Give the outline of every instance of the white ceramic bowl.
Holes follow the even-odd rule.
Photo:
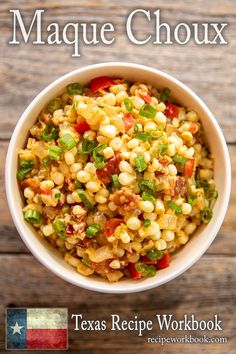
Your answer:
[[[71,72],[52,83],[35,98],[22,115],[18,122],[11,139],[7,155],[5,176],[7,197],[12,217],[18,231],[27,247],[41,263],[58,276],[71,283],[84,288],[100,292],[113,293],[128,293],[142,291],[159,286],[175,278],[185,271],[198,260],[209,247],[216,235],[223,221],[226,212],[230,194],[231,176],[230,160],[226,144],[221,130],[214,116],[198,96],[183,84],[169,75],[152,68],[135,64],[114,62],[116,63],[104,63],[85,67]],[[104,75],[125,78],[131,81],[137,81],[151,84],[159,88],[170,87],[172,95],[179,103],[198,112],[211,150],[215,157],[215,180],[219,196],[214,208],[214,216],[209,224],[200,227],[188,243],[172,257],[172,261],[169,267],[158,272],[155,277],[139,280],[123,280],[112,284],[100,278],[86,277],[79,274],[69,265],[63,259],[59,252],[50,246],[48,242],[39,237],[33,227],[24,221],[22,211],[23,203],[16,177],[17,167],[17,157],[19,149],[24,147],[30,127],[34,124],[41,109],[52,99],[63,92],[69,83],[78,81],[83,85],[89,84],[90,79]]]

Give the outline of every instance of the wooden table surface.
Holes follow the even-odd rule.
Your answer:
[[[235,213],[236,191],[235,185],[236,171],[236,123],[235,119],[236,105],[235,93],[236,71],[236,11],[235,0],[191,0],[127,1],[80,1],[72,0],[66,1],[6,0],[0,2],[1,29],[0,76],[1,91],[0,106],[0,194],[1,198],[0,213],[0,352],[4,352],[4,311],[7,306],[28,307],[51,307],[55,306],[68,307],[70,312],[81,313],[91,319],[107,318],[110,313],[118,313],[126,320],[137,314],[148,319],[153,317],[156,313],[171,313],[179,319],[185,314],[194,314],[200,319],[207,319],[218,313],[223,322],[223,331],[215,335],[228,337],[228,344],[170,344],[162,347],[156,344],[147,344],[144,337],[138,337],[130,333],[96,332],[76,333],[71,329],[69,333],[69,353],[76,353],[138,353],[200,353],[236,353],[236,294],[235,259],[236,222]],[[55,79],[76,68],[93,63],[115,60],[146,64],[162,70],[178,78],[200,95],[215,115],[225,135],[231,156],[233,184],[230,203],[225,220],[215,240],[204,256],[188,271],[176,279],[156,289],[136,294],[124,295],[99,294],[78,288],[63,281],[44,268],[29,252],[21,240],[15,228],[8,210],[4,188],[4,164],[8,143],[15,125],[21,114],[35,95]],[[7,43],[11,39],[12,19],[8,9],[20,9],[26,21],[30,19],[35,8],[46,9],[45,24],[57,21],[61,26],[68,22],[112,22],[116,28],[116,42],[110,46],[80,46],[81,58],[71,58],[72,49],[69,45],[53,46],[35,46],[29,45],[11,46]],[[222,46],[197,46],[192,43],[182,46],[151,45],[139,46],[132,45],[128,40],[125,33],[125,19],[132,9],[145,7],[154,10],[160,7],[163,20],[171,25],[181,22],[227,22],[229,26],[225,32],[229,44]],[[149,27],[141,21],[135,25],[141,39],[146,34]],[[200,336],[201,332],[191,333]],[[174,332],[164,333],[171,336]]]

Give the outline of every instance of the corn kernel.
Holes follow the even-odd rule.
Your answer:
[[[33,190],[32,190],[28,187],[27,186],[24,190],[24,197],[28,199],[32,199],[33,198],[35,194],[34,194]]]
[[[191,213],[192,209],[191,205],[188,203],[183,203],[182,206],[182,213],[185,215],[187,215]]]
[[[119,269],[120,267],[120,261],[118,260],[113,260],[113,261],[109,263],[109,267],[113,269]]]
[[[75,161],[74,157],[72,153],[68,151],[68,153],[67,151],[64,155],[65,160],[67,165],[73,165]]]
[[[120,173],[118,177],[120,184],[124,186],[129,185],[130,185],[134,182],[135,178],[135,176],[130,174],[131,173],[123,172],[121,173]]]
[[[90,181],[86,184],[86,188],[89,192],[94,193],[98,192],[100,188],[100,184],[98,182]]]
[[[90,181],[91,177],[91,175],[87,172],[83,170],[82,170],[78,172],[77,175],[77,179],[82,183],[86,183]]]
[[[103,156],[107,159],[108,159],[114,156],[114,150],[110,147],[108,147],[104,149],[103,152]]]
[[[141,226],[141,222],[137,217],[133,216],[131,217],[129,217],[126,222],[127,227],[132,230],[138,230]]]
[[[55,184],[60,185],[64,183],[64,178],[63,174],[59,172],[55,172],[52,177],[53,180]]]
[[[102,125],[99,130],[101,134],[105,136],[106,137],[111,138],[109,139],[115,138],[117,131],[115,126],[113,125]]]
[[[54,230],[51,224],[50,224],[43,226],[42,231],[44,235],[45,236],[47,237],[53,234],[54,232]]]
[[[119,164],[119,168],[121,172],[125,172],[130,173],[132,174],[134,171],[131,165],[126,161],[121,161]]]

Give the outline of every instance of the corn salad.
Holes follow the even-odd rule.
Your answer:
[[[103,76],[92,80],[87,87],[83,87],[78,83],[72,83],[67,86],[65,93],[51,101],[41,112],[35,125],[32,126],[25,148],[19,151],[19,166],[17,176],[25,201],[23,212],[26,222],[31,223],[42,237],[46,238],[53,247],[58,248],[66,261],[84,276],[97,275],[114,282],[126,277],[136,279],[154,276],[159,270],[168,266],[170,262],[170,255],[188,242],[191,236],[200,225],[209,223],[213,215],[212,206],[217,197],[214,180],[214,160],[205,143],[201,122],[197,113],[179,105],[171,99],[170,88],[163,88],[160,92],[157,88],[141,83],[132,83],[122,79],[115,79]]]

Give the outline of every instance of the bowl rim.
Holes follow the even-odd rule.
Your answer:
[[[166,283],[182,274],[200,259],[212,243],[222,224],[226,213],[229,201],[231,189],[231,169],[229,153],[223,133],[215,117],[207,106],[198,95],[193,92],[190,88],[174,77],[162,71],[148,66],[126,62],[118,62],[107,62],[89,65],[74,70],[60,77],[48,85],[41,91],[35,97],[22,114],[15,127],[8,148],[5,166],[5,185],[8,204],[13,221],[22,239],[27,247],[37,260],[47,268],[62,279],[74,285],[90,290],[98,292],[116,294],[139,292],[154,288]],[[198,104],[206,113],[213,124],[221,143],[221,147],[225,164],[228,172],[226,175],[226,190],[223,198],[223,202],[219,210],[218,217],[214,224],[214,228],[209,236],[207,241],[200,250],[188,263],[183,265],[178,271],[174,271],[161,281],[155,278],[151,284],[139,283],[135,283],[126,290],[126,288],[112,288],[112,283],[107,282],[101,283],[102,287],[98,289],[97,285],[90,283],[86,276],[87,281],[78,281],[69,276],[66,272],[62,274],[57,267],[55,268],[35,250],[27,236],[23,231],[14,204],[14,197],[8,177],[11,173],[11,169],[13,162],[14,146],[22,127],[24,121],[28,114],[37,103],[48,93],[57,87],[61,82],[84,72],[107,67],[105,68],[119,67],[137,69],[158,75],[165,79],[169,80],[187,92]]]

